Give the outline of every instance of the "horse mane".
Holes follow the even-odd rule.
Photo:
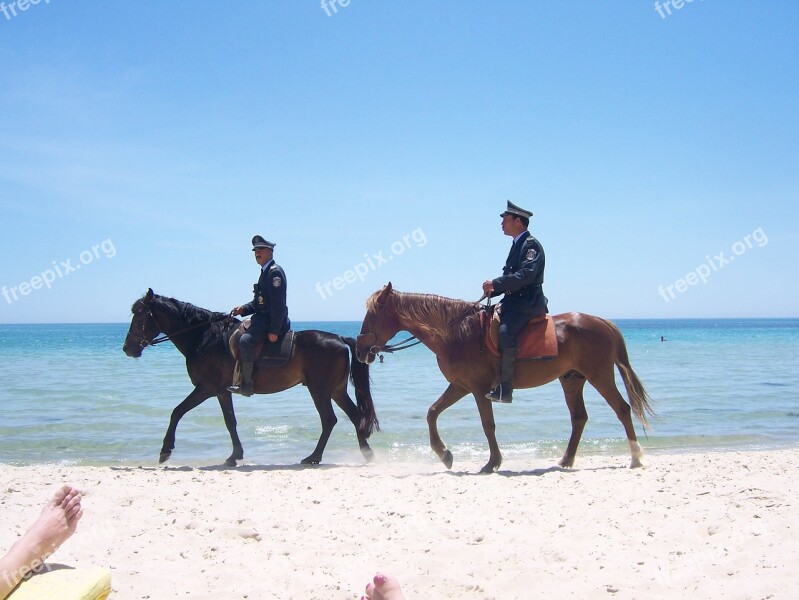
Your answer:
[[[413,322],[425,333],[446,342],[457,343],[466,341],[475,334],[478,321],[475,313],[467,313],[475,307],[474,303],[433,294],[426,294],[403,292],[393,289],[388,300],[397,317],[405,321]],[[377,299],[381,292],[377,291],[367,301],[367,310],[374,312],[378,310]]]
[[[188,325],[192,325],[209,322],[223,321],[227,314],[221,312],[213,311],[196,306],[190,303],[181,301],[173,298],[163,296],[155,295],[153,301],[163,306],[168,310],[175,313],[184,319]]]

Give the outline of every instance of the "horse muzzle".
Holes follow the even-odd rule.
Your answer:
[[[372,334],[364,334],[357,336],[355,354],[358,360],[363,363],[370,364],[375,360],[377,354],[380,350],[380,346],[374,345],[366,346],[364,338],[369,335],[374,335]]]
[[[140,344],[136,344],[126,340],[124,344],[122,349],[125,354],[129,357],[137,358],[141,356],[144,348],[149,344],[146,340],[142,340]]]

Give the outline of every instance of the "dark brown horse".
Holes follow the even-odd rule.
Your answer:
[[[170,298],[155,295],[151,289],[132,305],[133,318],[122,350],[130,357],[140,357],[145,346],[169,339],[186,358],[187,372],[195,388],[173,411],[161,450],[159,463],[168,460],[174,447],[177,424],[185,414],[212,396],[217,396],[233,445],[233,452],[226,462],[230,467],[243,458],[243,450],[236,429],[236,421],[231,394],[226,388],[232,383],[234,361],[228,350],[228,338],[241,322],[223,313],[213,312]],[[256,367],[254,374],[254,390],[256,394],[269,394],[282,391],[301,383],[308,388],[321,419],[322,431],[315,449],[311,455],[302,460],[302,464],[317,464],[321,462],[326,443],[337,421],[331,402],[331,397],[354,424],[360,449],[368,462],[374,456],[367,440],[373,430],[380,430],[370,391],[369,368],[355,358],[355,339],[321,331],[296,331],[294,349],[290,360],[281,367]],[[356,407],[347,392],[348,376],[355,387]],[[154,340],[162,332],[167,337]]]
[[[502,458],[496,439],[492,403],[484,396],[497,381],[500,359],[481,349],[481,328],[477,304],[433,295],[397,292],[390,283],[381,291],[375,292],[367,301],[367,312],[356,344],[358,359],[371,364],[375,356],[398,331],[409,331],[437,355],[438,366],[450,385],[429,409],[427,416],[431,448],[449,469],[454,459],[437,432],[437,419],[441,413],[469,393],[474,395],[490,450],[489,461],[480,472],[494,472],[500,467]],[[586,380],[604,397],[624,426],[631,450],[631,468],[641,466],[642,450],[637,440],[631,417],[631,409],[615,386],[614,365],[619,369],[636,416],[646,428],[646,413],[653,415],[648,396],[629,362],[623,337],[616,325],[604,319],[580,313],[567,313],[554,316],[559,351],[557,358],[547,361],[519,361],[515,367],[514,388],[531,388],[559,379],[571,414],[572,431],[566,451],[559,464],[563,467],[573,467],[578,444],[588,418],[583,398],[583,390]]]

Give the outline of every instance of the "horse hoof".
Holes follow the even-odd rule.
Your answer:
[[[446,450],[441,458],[442,462],[446,467],[447,469],[451,469],[453,464],[453,457],[452,453],[448,450]]]
[[[309,465],[318,465],[320,462],[320,460],[309,456],[302,460],[300,464]]]
[[[369,463],[373,462],[375,457],[374,453],[371,448],[368,447],[361,450],[365,459],[367,463]]]
[[[171,456],[171,452],[162,452],[159,457],[159,464],[161,464],[167,461],[168,461]]]
[[[501,464],[501,462],[495,463],[489,461],[480,471],[481,474],[490,474],[498,471]]]
[[[231,467],[235,467],[237,466],[237,462],[235,458],[231,457],[230,457],[224,462],[225,466]]]

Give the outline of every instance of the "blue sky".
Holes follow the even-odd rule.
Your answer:
[[[499,214],[508,198],[535,213],[530,227],[548,256],[545,289],[553,313],[576,310],[612,318],[799,317],[795,262],[799,245],[795,203],[799,195],[799,56],[796,50],[799,4],[791,1],[695,0],[659,13],[654,2],[424,2],[330,1],[327,11],[317,2],[118,2],[42,0],[0,11],[0,210],[2,214],[0,322],[127,322],[131,304],[148,289],[215,310],[227,310],[250,299],[257,272],[249,241],[256,232],[277,243],[275,258],[287,271],[289,313],[293,320],[361,320],[366,297],[390,280],[397,289],[475,300],[483,280],[499,275],[511,240],[501,234]]]

